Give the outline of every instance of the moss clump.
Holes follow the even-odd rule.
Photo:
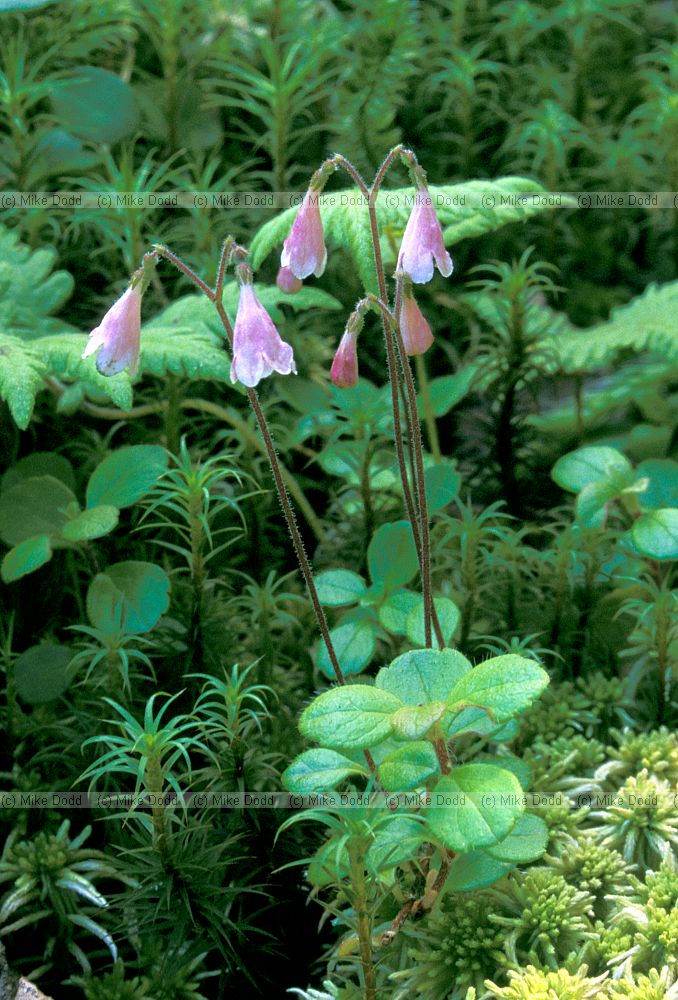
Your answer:
[[[587,976],[587,967],[583,966],[578,972],[572,973],[562,970],[545,972],[529,965],[524,971],[509,973],[510,983],[505,987],[500,987],[488,980],[485,984],[489,992],[488,996],[500,1000],[592,1000],[605,995],[600,989],[606,975],[593,978]]]

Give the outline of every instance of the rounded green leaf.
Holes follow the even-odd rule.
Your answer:
[[[427,735],[429,731],[442,717],[447,709],[444,701],[438,701],[418,706],[404,706],[392,715],[392,724],[394,733],[399,737],[410,740],[418,740]]]
[[[393,593],[380,605],[378,613],[380,622],[388,632],[394,635],[405,635],[408,617],[411,610],[419,604],[421,596],[413,591],[401,589]]]
[[[35,452],[21,459],[9,468],[2,477],[2,490],[6,491],[26,479],[42,476],[51,476],[65,484],[72,492],[76,489],[75,477],[71,463],[63,456],[53,452]]]
[[[62,531],[62,537],[70,541],[75,542],[102,537],[107,534],[115,528],[119,519],[119,509],[110,505],[100,505],[86,510],[80,513],[74,518],[66,523]]]
[[[558,485],[571,492],[577,493],[590,483],[602,481],[615,473],[630,473],[633,469],[625,456],[615,449],[607,446],[587,446],[562,456],[556,463],[552,471],[552,477]]]
[[[0,536],[8,545],[16,545],[25,540],[37,535],[58,535],[69,518],[65,508],[77,504],[75,496],[65,484],[51,475],[26,478],[0,494]]]
[[[150,563],[130,561],[115,564],[93,579],[87,593],[87,612],[93,626],[106,632],[116,632],[121,629],[130,634],[140,634],[151,630],[168,607],[170,580],[160,567]]]
[[[381,742],[392,733],[391,715],[403,705],[399,699],[385,691],[366,685],[355,684],[333,688],[317,697],[302,713],[299,723],[299,729],[306,738],[329,747],[346,748],[364,748]]]
[[[592,482],[584,487],[576,498],[575,507],[576,519],[584,527],[599,528],[604,525],[607,514],[607,507],[620,493],[610,481]]]
[[[406,705],[416,706],[436,701],[446,701],[455,686],[471,669],[471,663],[457,650],[420,649],[410,651],[400,655],[388,666],[381,669],[377,675],[375,683],[377,687],[389,692],[399,698]]]
[[[72,79],[58,84],[51,94],[52,107],[61,124],[66,130],[79,137],[97,143],[113,144],[131,135],[139,125],[139,111],[132,88],[116,74],[96,66],[84,66],[71,69]]]
[[[108,505],[123,508],[134,503],[151,490],[168,467],[168,454],[162,447],[151,445],[137,445],[118,449],[102,461],[93,472],[87,488],[87,507],[91,508],[101,505]]]
[[[640,478],[647,478],[649,481],[646,489],[638,495],[639,504],[643,510],[653,510],[664,508],[678,507],[678,463],[669,459],[648,459],[640,464],[636,470],[636,475]]]
[[[424,475],[428,512],[432,514],[444,509],[456,497],[461,482],[461,478],[454,464],[445,459],[425,469]]]
[[[387,823],[380,824],[377,836],[370,847],[367,854],[367,870],[375,872],[381,872],[402,864],[412,861],[418,848],[426,841],[426,826],[419,820],[411,817],[394,815]]]
[[[367,768],[332,750],[324,748],[315,748],[306,751],[296,757],[283,773],[281,779],[283,784],[289,791],[299,794],[309,794],[320,793],[333,788],[343,780],[352,775],[368,776]]]
[[[517,779],[512,773],[494,765],[480,763],[461,766],[441,778],[431,793],[431,803],[425,814],[428,827],[448,848],[462,852],[497,844],[507,836],[524,810],[522,789]]]
[[[28,649],[17,658],[14,664],[14,679],[17,693],[24,702],[33,705],[45,703],[54,700],[64,692],[70,682],[67,668],[73,657],[73,652],[69,648],[58,645],[37,645]]]
[[[461,613],[458,607],[451,599],[444,597],[435,597],[434,602],[443,638],[446,643],[450,642],[459,624],[461,617]],[[414,645],[423,647],[425,643],[424,612],[424,601],[421,595],[418,602],[411,610],[406,623],[406,633],[408,638]],[[435,631],[431,632],[435,640]]]
[[[528,813],[520,817],[507,837],[497,845],[485,848],[486,852],[496,860],[513,864],[521,864],[535,861],[543,855],[546,849],[548,838],[548,829],[544,821],[541,817]]]
[[[487,855],[483,850],[478,850],[459,855],[452,861],[445,887],[455,891],[468,891],[489,886],[496,882],[511,869],[512,865],[498,861]]]
[[[331,630],[330,634],[336,655],[342,670],[345,675],[359,673],[370,661],[374,653],[375,645],[374,627],[369,620],[362,619],[346,622]],[[335,673],[324,640],[321,639],[318,648],[318,667],[327,678],[335,678]]]
[[[640,553],[656,560],[678,559],[678,508],[667,508],[652,511],[644,514],[635,521],[631,533],[633,544]]]
[[[407,584],[418,572],[419,564],[410,524],[406,521],[400,521],[395,523],[383,525],[375,532],[368,548],[367,558],[370,575],[373,583],[382,585],[387,594]]]
[[[367,592],[366,584],[357,573],[344,569],[336,569],[322,572],[315,577],[315,583],[320,603],[326,606],[339,607],[357,603]]]
[[[49,561],[52,554],[49,537],[45,535],[37,535],[22,542],[7,552],[3,559],[1,571],[2,580],[6,583],[12,582],[36,570]]]
[[[486,709],[495,723],[505,722],[526,709],[538,697],[548,684],[549,676],[534,660],[514,654],[506,654],[488,659],[475,667],[455,685],[448,698],[448,710],[453,713],[467,706],[473,706]]]
[[[434,748],[430,742],[422,740],[413,742],[387,755],[381,762],[378,769],[380,783],[386,791],[393,792],[406,791],[424,783],[430,776],[438,772],[439,768],[438,760]]]

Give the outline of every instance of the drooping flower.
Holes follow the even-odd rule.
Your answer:
[[[96,367],[101,375],[112,376],[128,368],[130,377],[135,375],[138,368],[140,345],[141,307],[142,293],[140,283],[129,287],[107,312],[98,327],[91,331],[85,350],[82,355],[83,359],[97,352]]]
[[[324,271],[327,258],[323,227],[319,207],[319,191],[309,187],[299,208],[289,235],[282,246],[281,263],[283,268],[288,267],[298,279],[304,279],[313,274],[319,278]]]
[[[232,382],[240,381],[249,388],[255,387],[261,379],[276,371],[281,374],[296,373],[292,346],[283,341],[271,319],[257,297],[252,284],[247,282],[240,285],[239,302],[234,329],[233,344],[233,356],[230,376]]]
[[[403,294],[398,320],[406,353],[411,356],[425,353],[435,340],[430,327],[411,292],[405,287]]]
[[[297,292],[302,288],[303,284],[301,280],[297,278],[290,268],[286,266],[282,266],[279,270],[276,279],[276,285],[283,291],[288,294],[293,294]]]
[[[330,371],[331,380],[338,388],[349,388],[355,386],[358,382],[357,332],[347,329],[344,333],[334,357]]]
[[[397,268],[407,274],[414,283],[425,283],[431,280],[435,263],[442,275],[447,277],[452,273],[453,265],[451,258],[444,245],[442,231],[429,193],[426,188],[420,188],[417,192],[415,200],[403,237],[399,253]]]

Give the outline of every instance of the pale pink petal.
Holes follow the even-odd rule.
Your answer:
[[[231,382],[239,381],[250,388],[255,387],[261,379],[275,371],[281,374],[296,373],[292,347],[281,339],[270,317],[259,301],[251,284],[243,284],[240,288],[239,303],[234,330],[233,345],[233,357],[231,365]]]
[[[309,189],[306,193],[295,218],[290,234],[284,243],[281,258],[282,268],[289,268],[297,278],[304,279],[313,274],[317,277],[321,276],[325,268],[327,257],[323,228],[319,207],[319,192]]]
[[[90,333],[90,338],[82,355],[84,359],[97,351],[96,368],[103,376],[112,376],[128,368],[131,378],[135,375],[138,368],[140,346],[141,306],[142,293],[138,284],[134,287],[129,287],[108,311],[97,328]]]
[[[398,319],[406,353],[411,356],[425,353],[434,342],[434,338],[430,327],[413,296],[403,296],[402,303]]]
[[[331,381],[339,388],[349,388],[355,386],[358,382],[358,362],[356,341],[357,337],[355,333],[346,331],[343,335],[333,360],[330,372]]]
[[[442,275],[446,277],[452,273],[453,265],[451,258],[445,247],[441,228],[434,209],[430,195],[426,190],[419,190],[416,195],[415,202],[404,233],[398,258],[398,270],[405,272],[414,283],[425,283],[431,280],[435,263]]]

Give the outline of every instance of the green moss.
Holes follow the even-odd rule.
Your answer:
[[[573,973],[561,970],[547,972],[541,971],[529,965],[526,970],[518,972],[514,971],[509,973],[510,981],[509,985],[502,988],[489,981],[485,984],[489,992],[488,996],[500,1000],[587,1000],[603,996],[601,986],[604,976],[593,978],[587,976],[587,967],[583,966],[580,971]]]

